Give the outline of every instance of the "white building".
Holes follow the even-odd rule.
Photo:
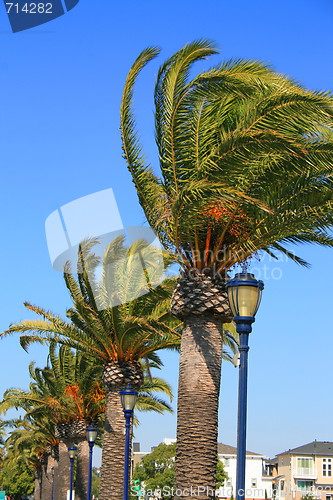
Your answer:
[[[272,477],[266,475],[266,461],[269,457],[248,451],[246,453],[246,466],[245,489],[245,499],[258,500],[268,498],[272,498]],[[218,446],[218,455],[224,466],[225,471],[228,475],[228,479],[225,483],[224,487],[220,488],[218,498],[230,498],[231,496],[236,497],[236,468],[237,450],[235,447],[219,443]]]

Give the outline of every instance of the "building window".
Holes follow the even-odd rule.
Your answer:
[[[223,460],[224,466],[228,467],[230,465],[230,461],[229,458],[224,458]]]
[[[284,490],[284,480],[281,480],[280,483],[280,489],[282,493]]]
[[[307,492],[313,489],[313,481],[303,480],[298,480],[297,483],[297,489],[298,491]]]
[[[323,458],[322,467],[322,472],[323,476],[327,476],[331,477],[332,475],[332,459],[327,458]]]
[[[251,486],[252,488],[256,488],[257,486],[257,480],[256,478],[252,478],[251,481]]]
[[[312,469],[313,467],[313,459],[311,458],[297,458],[297,466],[298,468],[307,469]]]

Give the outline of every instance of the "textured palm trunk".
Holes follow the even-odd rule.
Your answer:
[[[76,489],[75,487],[76,495],[76,500],[87,500],[88,475],[89,463],[89,446],[88,441],[84,440],[86,441],[81,441],[78,445],[78,457],[77,461],[76,482]]]
[[[51,500],[52,494],[52,482],[53,472],[54,474],[57,467],[57,463],[55,459],[51,456],[48,456],[47,461],[47,462],[43,468],[42,477],[41,500]]]
[[[215,498],[218,422],[218,406],[220,383],[223,341],[221,320],[215,316],[207,314],[202,316],[196,315],[187,316],[184,321],[181,345],[178,399],[177,431],[176,472],[175,482],[176,486],[176,500],[187,498],[205,500]]]
[[[55,500],[67,500],[67,492],[70,487],[70,464],[67,445],[63,441],[59,441],[59,458],[58,465],[55,476]]]
[[[41,487],[42,475],[41,468],[37,468],[39,469],[35,469],[34,474],[34,500],[41,500]]]
[[[124,459],[125,437],[124,432],[125,422],[119,392],[107,392],[106,401],[106,419],[104,429],[102,456],[101,479],[99,500],[122,500],[123,496]]]

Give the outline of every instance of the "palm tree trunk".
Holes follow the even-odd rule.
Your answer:
[[[89,446],[88,441],[84,440],[86,441],[81,441],[78,445],[78,455],[76,477],[76,483],[75,492],[76,496],[75,500],[87,500],[88,475],[89,461]]]
[[[106,397],[106,419],[104,429],[101,475],[100,493],[99,500],[122,500],[123,496],[124,457],[125,438],[124,433],[124,429],[125,425],[122,407],[118,392],[113,392],[109,391]]]
[[[41,500],[41,485],[42,477],[41,468],[39,468],[34,470],[34,500]]]
[[[51,500],[52,492],[52,468],[56,469],[57,465],[56,461],[52,456],[48,456],[47,461],[47,462],[43,468],[42,484],[41,495],[41,500]]]
[[[178,398],[176,465],[176,475],[175,479],[176,491],[175,500],[188,498],[204,500],[215,498],[215,478],[217,458],[218,410],[223,342],[222,337],[222,324],[221,320],[212,315],[200,316],[193,315],[185,317],[181,345]]]
[[[70,464],[67,445],[63,441],[59,441],[59,460],[58,465],[55,476],[55,500],[67,500],[67,492],[70,487]]]

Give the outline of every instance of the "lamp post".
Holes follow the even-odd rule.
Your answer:
[[[245,475],[246,453],[246,429],[247,407],[247,383],[248,361],[248,340],[256,314],[260,304],[262,291],[264,287],[263,282],[255,279],[254,275],[246,272],[236,274],[235,278],[226,283],[231,310],[234,316],[233,319],[236,325],[236,330],[239,335],[239,350],[240,354],[239,375],[238,406],[237,447],[236,497],[237,500],[244,500],[245,496]]]
[[[52,481],[51,499],[52,500],[54,500],[54,467],[51,467]]]
[[[87,496],[87,500],[91,500],[92,480],[92,467],[93,449],[94,445],[97,435],[98,430],[92,427],[87,427],[86,432],[87,439],[89,446],[89,462],[88,481]]]
[[[70,495],[69,500],[73,500],[73,480],[74,466],[74,462],[77,452],[77,448],[75,445],[71,445],[68,449],[68,453],[70,461]]]
[[[126,421],[125,453],[124,470],[124,487],[123,500],[129,500],[129,486],[130,464],[130,450],[131,428],[131,420],[137,397],[138,392],[131,388],[130,384],[128,384],[125,390],[121,391],[120,392],[121,401]]]

